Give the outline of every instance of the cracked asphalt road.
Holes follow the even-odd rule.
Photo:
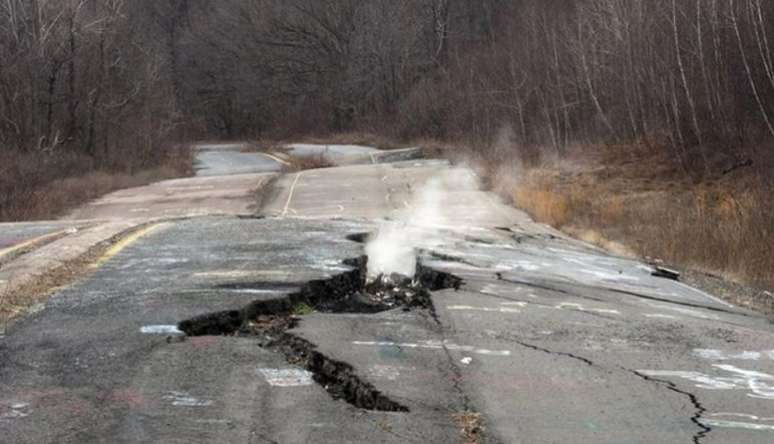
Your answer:
[[[289,332],[314,344],[322,355],[351,366],[357,376],[411,411],[405,413],[366,410],[331,397],[309,374],[248,336],[181,336],[177,323],[202,314],[242,308],[255,301],[281,299],[311,280],[328,278],[351,270],[343,261],[363,255],[363,245],[348,239],[352,234],[375,232],[383,218],[395,218],[409,206],[413,195],[430,177],[453,178],[473,174],[439,161],[415,160],[390,164],[351,166],[289,174],[279,179],[260,219],[224,214],[174,219],[128,244],[83,279],[55,292],[43,307],[12,324],[0,342],[0,441],[9,443],[152,442],[465,442],[454,416],[467,411],[483,414],[485,442],[548,443],[560,442],[643,443],[766,443],[774,441],[774,329],[768,320],[675,281],[652,277],[647,266],[632,260],[613,257],[538,224],[465,181],[448,180],[439,206],[446,223],[432,228],[433,243],[418,252],[424,265],[463,278],[462,288],[432,292],[435,311],[394,309],[376,314],[306,313]],[[37,236],[61,229],[50,224],[29,232]],[[6,237],[21,243],[18,224]]]

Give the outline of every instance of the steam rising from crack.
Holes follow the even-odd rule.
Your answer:
[[[411,204],[396,220],[383,221],[380,226],[377,235],[368,242],[365,248],[368,258],[368,281],[374,281],[381,277],[390,278],[394,273],[413,279],[417,268],[416,258],[418,248],[430,249],[442,243],[441,230],[455,228],[453,220],[445,211],[445,203],[453,196],[454,191],[474,191],[479,189],[477,179],[468,169],[456,169],[432,178],[415,192]]]

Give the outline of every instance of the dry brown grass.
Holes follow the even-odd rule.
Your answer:
[[[182,147],[169,150],[165,155],[158,157],[158,166],[130,172],[116,167],[95,169],[92,161],[87,157],[69,154],[55,155],[35,153],[3,153],[0,157],[0,165],[3,170],[0,176],[0,221],[20,221],[52,219],[81,204],[118,189],[139,186],[163,179],[187,176],[193,173],[193,162],[191,150]]]
[[[484,430],[482,414],[474,412],[465,412],[453,415],[456,424],[460,429],[461,438],[464,444],[477,444],[483,441],[483,434]]]
[[[328,159],[324,154],[317,154],[319,155],[303,156],[288,156],[290,164],[290,170],[295,171],[299,171],[313,169],[328,168],[336,165]]]
[[[577,164],[544,166],[521,171],[518,179],[507,187],[509,196],[517,206],[525,209],[539,221],[558,227],[572,235],[622,254],[634,254],[721,275],[729,279],[774,289],[774,255],[769,251],[774,243],[774,203],[770,198],[772,187],[755,178],[754,172],[735,178],[717,176],[711,180],[695,183],[647,157],[612,161],[606,156],[602,165],[597,162],[587,163],[579,168]]]

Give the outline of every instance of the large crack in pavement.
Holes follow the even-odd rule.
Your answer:
[[[679,389],[673,382],[652,377],[631,369],[621,366],[617,366],[618,369],[633,375],[649,383],[653,383],[664,387],[668,390],[679,394],[688,398],[695,411],[690,420],[699,430],[693,436],[691,441],[695,444],[700,444],[701,440],[707,436],[713,429],[702,421],[704,414],[708,411],[703,406],[695,394]],[[525,348],[547,354],[571,359],[582,363],[588,366],[595,367],[601,370],[612,371],[611,369],[597,363],[590,359],[573,353],[556,351],[538,345],[532,344],[511,336],[503,337],[502,338],[513,342]]]
[[[254,301],[241,309],[210,313],[180,322],[178,328],[188,336],[218,335],[237,336],[257,338],[259,346],[282,354],[289,364],[301,367],[312,374],[312,379],[325,389],[334,399],[341,399],[356,407],[368,410],[395,412],[409,412],[407,407],[391,399],[358,375],[350,364],[333,359],[317,350],[316,344],[287,331],[298,325],[304,314],[314,310],[325,313],[353,313],[372,314],[398,308],[408,311],[415,309],[427,310],[438,321],[429,291],[460,287],[462,282],[461,278],[423,266],[418,260],[416,276],[412,279],[394,276],[367,281],[367,256],[343,261],[353,269],[326,279],[308,281],[298,291],[277,298]],[[258,287],[261,283],[252,283],[252,287]]]
[[[631,369],[620,367],[620,368],[641,378],[646,381],[665,387],[671,391],[687,397],[695,409],[695,414],[689,419],[700,429],[693,437],[693,444],[700,444],[701,440],[707,436],[712,431],[711,427],[705,424],[702,420],[703,416],[707,411],[700,402],[697,396],[689,392],[680,389],[673,382],[652,377]]]
[[[542,347],[519,340],[513,339],[514,342],[523,347],[537,351],[553,355],[566,357],[572,359],[577,360],[589,366],[599,366],[589,359],[570,353],[553,351]]]

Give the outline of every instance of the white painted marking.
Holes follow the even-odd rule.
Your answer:
[[[461,359],[461,363],[463,363],[465,365],[469,365],[472,361],[472,357],[465,357]]]
[[[291,166],[290,162],[284,160],[276,156],[266,153],[257,153],[259,154],[269,158],[277,162],[286,166]]]
[[[141,327],[140,331],[144,334],[175,334],[180,335],[185,334],[175,325],[149,325]]]
[[[512,313],[521,313],[521,310],[512,308],[504,307],[497,307],[493,308],[487,307],[478,307],[463,305],[451,305],[446,307],[448,310],[463,311],[472,311],[489,312]]]
[[[679,377],[696,383],[696,387],[711,390],[750,390],[747,396],[760,399],[767,399],[774,400],[774,376],[765,373],[749,370],[741,369],[731,365],[721,364],[713,364],[713,367],[723,370],[734,375],[729,377],[716,377],[693,371],[638,370],[641,373],[649,376],[658,377]]]
[[[755,415],[739,413],[720,412],[720,413],[709,414],[708,416],[727,416],[740,417],[758,421],[774,421],[774,417],[762,418]]]
[[[15,403],[10,405],[8,411],[0,413],[0,420],[11,419],[17,419],[26,417],[30,415],[29,404],[25,403]]]
[[[224,291],[228,293],[247,294],[271,294],[282,293],[282,290],[272,289],[227,289],[223,290],[218,291]]]
[[[446,342],[432,341],[425,341],[421,343],[399,343],[387,341],[353,341],[352,344],[366,346],[393,347],[404,348],[427,349],[434,349],[441,350],[445,348],[448,350],[463,351],[484,355],[501,356],[510,356],[512,351],[506,350],[499,350],[479,349],[472,346],[460,345]]]
[[[734,428],[763,431],[774,431],[774,425],[770,424],[758,424],[735,421],[717,420],[701,418],[700,417],[699,422],[704,425],[709,427],[728,428]]]
[[[644,316],[648,318],[666,319],[675,320],[679,320],[680,318],[676,316],[665,314],[656,313],[652,314],[645,314]]]
[[[286,387],[307,386],[312,384],[312,373],[302,369],[298,369],[288,368],[284,369],[270,368],[259,368],[257,371],[261,374],[271,386],[282,387]]]
[[[150,209],[146,208],[136,208],[129,211],[132,213],[145,213],[150,212]]]
[[[700,357],[705,359],[714,360],[760,360],[762,356],[774,357],[774,351],[758,352],[752,351],[729,352],[713,349],[694,349],[694,353]]]
[[[517,301],[513,301],[511,302],[504,302],[500,304],[503,305],[510,305],[522,307],[527,307],[528,305],[528,303],[527,302]]]
[[[185,392],[170,391],[162,398],[171,402],[173,406],[192,407],[203,407],[210,406],[213,402],[209,400],[201,400],[196,398]]]
[[[231,278],[235,279],[240,278],[259,278],[269,276],[289,276],[291,272],[280,270],[224,270],[220,271],[216,270],[217,271],[201,272],[194,273],[193,276],[199,278]],[[196,290],[197,293],[200,290]]]
[[[281,216],[284,217],[287,215],[295,190],[297,184],[303,172],[298,172],[300,173],[297,173],[289,191],[288,198],[285,205],[282,213]]]
[[[586,312],[591,312],[605,314],[612,314],[621,315],[620,311],[612,309],[593,309],[584,307],[582,304],[565,302],[557,305],[555,308],[560,309],[570,308],[571,309]]]

